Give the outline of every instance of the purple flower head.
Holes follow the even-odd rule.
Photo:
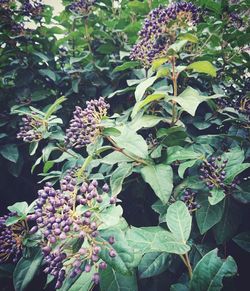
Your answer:
[[[86,102],[87,106],[85,109],[77,106],[73,114],[73,117],[70,122],[70,127],[66,131],[66,136],[65,141],[68,147],[72,147],[79,148],[83,147],[88,144],[94,143],[96,139],[100,134],[101,130],[100,129],[100,125],[102,118],[106,116],[109,105],[105,102],[103,96],[98,99],[89,101]]]
[[[95,4],[96,0],[81,0],[74,2],[68,6],[68,9],[72,12],[76,14],[86,16],[90,13],[92,9],[94,4]]]
[[[41,0],[25,0],[23,3],[21,8],[23,15],[28,16],[34,18],[40,18],[41,14],[42,13],[44,9],[44,5]]]
[[[6,226],[6,220],[10,217],[12,217],[16,215],[16,213],[11,212],[7,215],[2,216],[4,217],[0,217],[0,263],[7,262],[7,261],[11,262],[11,261],[15,263],[21,256],[23,246],[22,244],[22,240],[25,233],[27,233],[27,229],[26,228],[23,224],[18,222],[10,226]]]
[[[19,139],[23,139],[24,142],[29,142],[38,141],[42,139],[42,134],[40,130],[43,124],[42,121],[37,118],[35,114],[32,115],[34,116],[27,115],[22,118],[23,124],[24,125],[20,126],[20,130],[16,137]]]
[[[35,232],[38,228],[43,235],[44,243],[42,249],[46,265],[45,272],[50,274],[56,278],[56,288],[60,288],[66,276],[73,278],[83,272],[90,272],[93,266],[97,271],[101,263],[99,263],[101,251],[107,251],[113,259],[116,254],[114,250],[109,250],[100,243],[100,233],[98,229],[102,222],[95,213],[93,209],[97,209],[100,207],[99,211],[102,211],[103,205],[100,206],[99,197],[107,194],[103,194],[102,188],[96,180],[88,182],[79,182],[79,168],[74,168],[68,170],[60,181],[60,189],[55,189],[51,183],[47,182],[44,188],[38,191],[38,199],[36,200],[35,213],[29,216],[29,220],[35,220],[37,225],[30,231]],[[79,247],[78,252],[74,248],[74,241],[79,240],[84,246]],[[72,259],[71,268],[66,268],[69,258]],[[99,280],[96,274],[93,281],[97,284]],[[113,235],[111,240],[114,241]],[[101,267],[105,267],[104,263]],[[108,190],[108,185],[105,186]]]
[[[139,32],[139,38],[137,44],[133,48],[129,57],[133,60],[137,60],[141,61],[144,67],[150,67],[153,60],[162,57],[166,55],[169,45],[175,41],[176,37],[176,30],[179,28],[186,27],[197,24],[199,18],[198,9],[190,2],[178,2],[170,5],[166,7],[159,7],[151,11],[146,19],[142,28]]]

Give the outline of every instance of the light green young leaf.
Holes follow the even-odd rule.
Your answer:
[[[210,96],[203,96],[196,90],[191,87],[187,87],[179,96],[175,97],[169,97],[165,99],[169,100],[170,99],[176,101],[184,110],[190,114],[190,115],[195,116],[195,113],[198,107],[201,103],[210,99],[214,99],[222,97],[222,95],[217,94]]]
[[[151,77],[143,81],[136,87],[135,94],[135,98],[137,102],[141,101],[142,97],[143,99],[144,94],[149,87],[153,85],[153,83],[157,80],[157,76],[152,76],[154,77]]]
[[[210,62],[206,61],[197,61],[187,66],[187,69],[190,69],[194,71],[195,72],[201,73],[205,73],[212,76],[212,77],[216,77],[216,69]]]
[[[133,119],[137,113],[144,107],[148,104],[152,102],[157,101],[166,97],[166,94],[158,93],[158,94],[156,93],[148,96],[143,100],[136,103],[132,111],[131,116]]]

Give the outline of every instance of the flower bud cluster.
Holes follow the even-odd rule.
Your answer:
[[[182,28],[197,24],[199,18],[198,9],[190,2],[178,2],[170,5],[166,7],[160,7],[155,9],[151,11],[146,19],[142,28],[139,32],[139,39],[137,44],[133,48],[130,57],[133,60],[137,60],[141,61],[144,67],[150,67],[153,60],[162,57],[166,55],[169,45],[175,41],[176,37],[176,30]]]
[[[99,254],[103,250],[108,252],[110,257],[115,257],[116,253],[114,249],[107,246],[115,242],[113,235],[109,239],[109,244],[104,244],[100,239],[98,228],[102,222],[95,213],[107,206],[107,200],[109,188],[106,184],[100,189],[96,180],[89,182],[78,183],[77,171],[69,171],[66,175],[60,182],[60,190],[54,189],[51,183],[46,183],[45,187],[38,192],[38,197],[34,213],[30,217],[31,220],[36,220],[37,228],[42,232],[45,243],[42,249],[47,266],[45,272],[53,275],[56,279],[56,288],[60,288],[66,276],[73,278],[84,272],[90,272],[93,267],[97,270],[93,277],[93,282],[97,284],[99,281],[99,276],[98,269],[106,269],[106,263],[100,260]],[[111,198],[108,204],[108,207],[114,207],[115,202]],[[75,250],[74,243],[76,242],[80,243],[79,247]]]
[[[81,0],[74,2],[68,6],[69,10],[76,14],[86,16],[90,13],[92,9],[94,4],[95,4],[96,0]]]
[[[187,188],[186,188],[182,196],[181,197],[181,201],[183,201],[186,205],[187,206],[190,213],[191,213],[197,210],[200,206],[195,200],[197,193],[192,190],[193,189]]]
[[[13,212],[11,212],[7,215],[2,216],[4,217],[0,217],[0,263],[2,263],[8,261],[12,261],[14,264],[20,258],[22,250],[22,239],[27,230],[24,224],[18,222],[10,226],[6,226],[6,221],[9,217],[13,217],[17,214]]]
[[[23,139],[24,142],[29,142],[38,141],[42,139],[42,134],[40,130],[40,129],[43,124],[43,122],[36,117],[34,112],[34,117],[29,115],[27,115],[22,118],[23,124],[24,125],[20,126],[20,130],[17,135],[18,140],[19,139]]]
[[[39,19],[44,9],[44,5],[41,0],[25,0],[23,3],[21,8],[23,15],[35,18],[37,19],[39,16]]]
[[[219,188],[223,189],[225,194],[226,194],[231,190],[235,188],[239,182],[237,178],[231,183],[229,184],[224,182],[226,175],[226,173],[225,168],[228,162],[228,160],[227,159],[223,160],[220,156],[218,157],[211,157],[208,161],[204,161],[200,169],[200,174],[201,172],[200,179],[205,183],[207,187],[211,190],[215,188]]]
[[[94,143],[96,139],[101,133],[100,125],[102,118],[106,116],[109,105],[105,102],[103,97],[100,97],[97,101],[97,99],[86,102],[87,107],[83,110],[80,106],[76,106],[75,110],[73,113],[73,117],[70,122],[70,127],[66,131],[66,135],[65,142],[68,147],[72,147],[79,148],[83,147],[88,144]]]

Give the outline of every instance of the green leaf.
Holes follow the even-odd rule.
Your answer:
[[[208,253],[199,261],[194,270],[192,278],[190,282],[190,291],[217,291],[221,290],[223,286],[222,281],[224,277],[229,277],[235,275],[237,271],[237,266],[233,258],[230,256],[223,260],[217,256],[217,248]]]
[[[12,205],[7,207],[9,211],[13,212],[17,212],[17,215],[21,216],[25,216],[26,215],[28,210],[28,206],[27,202],[16,202],[16,203]]]
[[[181,201],[176,201],[176,202],[170,205],[167,211],[166,217],[166,221],[168,226],[170,230],[173,234],[177,241],[183,242],[184,244],[188,240],[191,230],[192,218],[185,203]]]
[[[143,158],[148,158],[148,147],[146,142],[141,135],[137,134],[136,132],[132,130],[128,127],[124,127],[122,131],[120,136],[114,136],[113,139],[117,144],[119,147],[132,154],[133,155]]]
[[[16,291],[22,291],[26,289],[38,271],[41,265],[43,258],[40,248],[35,248],[31,250],[31,254],[29,258],[24,258],[24,257],[19,260],[14,271],[13,276],[13,283]]]
[[[201,234],[203,234],[210,229],[221,220],[223,214],[224,206],[224,202],[222,201],[219,203],[215,205],[211,205],[208,201],[208,199],[207,194],[200,194],[198,195],[197,196],[197,202],[201,207],[197,210],[195,214],[197,223]]]
[[[31,144],[30,142],[29,151],[30,156],[34,155],[35,154],[39,144],[39,142],[32,142]]]
[[[5,225],[8,226],[12,225],[16,223],[20,220],[20,216],[11,216],[10,218],[9,216],[5,222]]]
[[[18,149],[16,145],[14,144],[9,144],[2,146],[0,149],[0,154],[6,159],[14,163],[16,163],[18,159],[19,155]]]
[[[250,163],[246,163],[240,164],[239,163],[236,165],[234,165],[230,167],[226,167],[225,169],[226,173],[225,182],[227,183],[231,183],[237,175],[244,171],[250,167]]]
[[[109,128],[104,128],[103,132],[102,133],[107,136],[119,136],[121,133],[119,130],[113,127],[107,127]]]
[[[195,113],[200,103],[201,103],[210,99],[215,99],[223,96],[218,94],[217,94],[210,96],[203,96],[199,94],[199,92],[191,87],[187,87],[179,96],[172,98],[174,97],[168,97],[167,100],[170,99],[176,101],[184,110],[190,114],[190,115],[195,116]]]
[[[178,38],[182,40],[186,40],[193,43],[198,43],[199,40],[197,36],[193,34],[189,33],[185,33],[187,34],[183,34],[178,37]]]
[[[171,291],[189,291],[189,288],[185,285],[180,283],[176,283],[178,284],[171,285],[170,290]]]
[[[53,81],[55,82],[57,78],[57,77],[54,71],[53,71],[49,69],[40,69],[39,71],[41,75],[42,75],[49,78]]]
[[[130,162],[134,161],[133,160],[129,158],[120,152],[112,152],[101,159],[101,162],[105,164],[112,165],[116,164],[117,163]]]
[[[164,98],[165,97],[167,96],[164,94],[153,94],[148,96],[147,96],[144,100],[137,102],[133,108],[131,115],[132,118],[134,118],[137,113],[144,107],[148,104],[152,102],[157,101]]]
[[[179,254],[183,254],[187,253],[190,249],[188,245],[182,242],[176,240],[173,234],[159,227],[149,227],[139,228],[131,227],[127,232],[126,237],[129,244],[134,250],[142,254],[146,253],[157,252],[163,252]]]
[[[106,269],[100,272],[100,287],[101,291],[120,291],[124,290],[129,291],[136,291],[138,290],[137,286],[137,282],[135,272],[134,272],[130,275],[124,275],[116,271],[109,266]]]
[[[132,69],[138,66],[139,64],[139,62],[129,61],[130,62],[126,62],[119,66],[115,67],[116,68],[112,71],[114,72],[118,72],[123,71],[128,69]]]
[[[168,51],[168,55],[175,55],[176,53],[180,52],[182,48],[186,45],[188,41],[185,39],[181,40],[178,40],[173,44],[169,46]]]
[[[248,231],[249,232],[244,232],[239,234],[233,238],[233,241],[239,246],[243,249],[248,252],[250,252],[250,232]]]
[[[128,6],[131,10],[131,12],[133,11],[134,13],[143,14],[147,14],[149,11],[149,7],[147,2],[143,2],[136,0],[132,1],[131,1],[127,4]]]
[[[157,80],[157,76],[152,76],[154,77],[151,77],[143,81],[136,87],[135,94],[135,98],[137,102],[141,101],[142,97],[143,99],[144,94],[149,87],[153,85],[153,83]]]
[[[89,272],[85,272],[81,273],[81,274],[73,284],[68,290],[69,291],[80,291],[78,290],[85,291],[89,291],[93,285],[94,284],[92,279],[94,272],[94,268],[91,268],[93,269]]]
[[[170,265],[172,261],[172,257],[170,254],[166,253],[152,252],[153,253],[148,253],[143,256],[138,267],[138,270],[140,278],[147,278],[159,275],[160,274],[167,270]]]
[[[160,199],[165,205],[168,201],[171,195],[173,187],[173,172],[171,167],[167,165],[161,164],[158,165],[146,166],[141,169],[141,173],[144,180],[151,186],[155,193]]]
[[[66,100],[68,100],[63,96],[62,96],[56,100],[48,109],[45,115],[45,119],[47,119],[48,120],[51,116],[53,113],[57,111],[60,104]]]
[[[101,237],[98,238],[99,241],[105,243],[106,247],[102,249],[99,256],[103,260],[109,265],[117,271],[123,274],[129,274],[131,271],[131,267],[133,263],[134,259],[134,251],[129,245],[125,237],[123,232],[117,227],[109,227],[108,229],[102,230],[100,232]],[[113,249],[112,248],[116,251],[116,255],[113,259],[109,255],[109,249]],[[112,246],[108,241],[108,240],[110,236],[114,236],[115,240],[115,242]]]
[[[110,183],[112,196],[116,196],[117,195],[121,192],[124,179],[129,176],[132,172],[133,167],[132,167],[131,163],[121,163],[117,168],[112,174],[110,178]]]
[[[163,58],[160,58],[153,60],[152,65],[152,70],[155,71],[162,65],[168,61],[170,59],[167,57]]]
[[[174,147],[169,147],[167,150],[167,158],[166,163],[169,164],[170,164],[175,161],[192,160],[196,160],[201,158],[203,154],[199,153],[198,153],[190,149],[186,149],[179,146],[172,146]]]
[[[186,169],[191,167],[195,164],[197,160],[192,160],[190,161],[186,161],[188,162],[181,163],[178,169],[178,175],[181,176],[179,177],[183,179]]]
[[[210,196],[209,195],[208,200],[211,205],[214,205],[218,203],[224,199],[225,195],[224,191],[223,190],[218,188],[215,188],[210,191],[210,194],[212,194],[212,196]]]
[[[119,223],[123,213],[123,210],[121,206],[119,204],[118,206],[114,206],[105,208],[102,212],[98,214],[100,221],[102,221],[102,224],[100,225],[98,229],[100,230],[101,229],[109,228],[109,227],[117,225]]]
[[[216,77],[216,69],[210,62],[206,61],[197,61],[199,62],[195,62],[187,66],[187,69],[190,69],[194,71],[195,72],[201,73],[205,73],[212,76],[212,77]]]
[[[222,244],[232,238],[235,234],[236,233],[242,218],[242,211],[239,205],[234,202],[230,197],[228,197],[223,201],[225,201],[225,205],[224,212],[222,218],[219,223],[215,225],[214,229],[214,234],[217,244]]]
[[[157,125],[158,123],[163,122],[170,122],[169,120],[158,116],[152,115],[144,115],[142,116],[137,118],[137,117],[133,119],[133,120],[130,124],[130,126],[133,130],[138,131],[139,129],[146,128],[151,128]]]

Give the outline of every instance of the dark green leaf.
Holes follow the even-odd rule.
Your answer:
[[[40,248],[34,248],[36,249],[32,249],[30,258],[21,258],[17,264],[13,275],[13,283],[16,291],[20,291],[27,290],[27,288],[38,271],[38,270],[41,265],[43,258]]]
[[[158,165],[146,166],[141,169],[141,173],[144,180],[151,186],[155,193],[160,199],[165,205],[168,201],[172,192],[173,186],[173,172],[171,167],[167,165],[161,164]]]
[[[200,194],[198,195],[197,196],[197,203],[200,204],[200,208],[195,213],[198,226],[201,234],[203,234],[219,222],[222,217],[224,208],[224,203],[223,201],[215,205],[211,205],[208,201],[208,197],[207,194]]]
[[[160,274],[166,270],[168,270],[167,269],[171,263],[172,256],[170,254],[166,253],[153,252],[144,255],[138,267],[138,270],[140,278],[147,278],[155,276]]]
[[[250,252],[250,232],[244,232],[239,234],[233,238],[233,241],[243,249],[248,252]]]
[[[237,271],[237,266],[234,260],[231,256],[227,257],[224,261],[217,256],[217,249],[214,249],[205,255],[199,262],[194,269],[192,278],[190,284],[190,291],[217,291],[221,290],[223,286],[222,281],[224,277],[229,277],[235,275]]]

